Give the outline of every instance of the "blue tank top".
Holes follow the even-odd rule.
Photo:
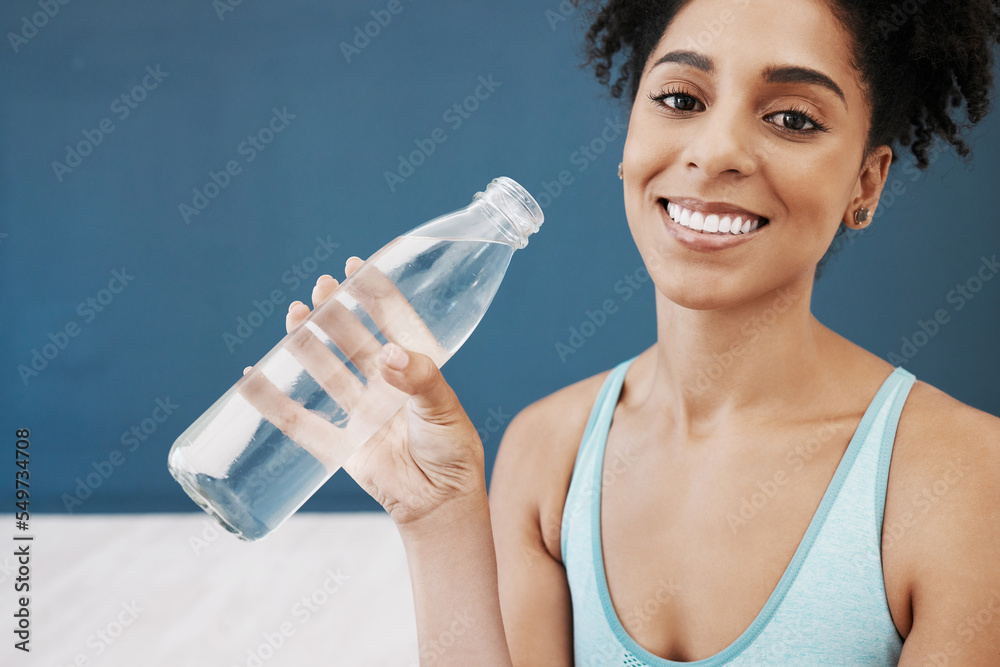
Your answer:
[[[810,523],[787,568],[754,621],[732,644],[711,657],[687,663],[664,659],[642,648],[625,630],[610,600],[600,537],[600,500],[606,439],[626,371],[635,357],[616,366],[606,379],[592,409],[577,456],[562,517],[561,544],[572,600],[575,666],[645,667],[743,665],[897,665],[903,642],[892,621],[884,587],[881,560],[881,533],[889,465],[899,414],[916,377],[902,368],[896,368],[883,383],[863,416]]]

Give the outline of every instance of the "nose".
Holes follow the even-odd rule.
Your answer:
[[[701,170],[707,178],[716,178],[726,174],[748,176],[756,171],[757,163],[751,148],[752,131],[745,111],[741,111],[736,104],[719,103],[702,113],[697,123],[693,125],[683,156],[688,167]]]

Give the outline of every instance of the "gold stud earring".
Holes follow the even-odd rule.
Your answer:
[[[862,207],[854,212],[854,219],[857,224],[862,227],[866,226],[869,220],[869,209]]]
[[[618,166],[618,178],[623,181],[623,164],[621,161]]]

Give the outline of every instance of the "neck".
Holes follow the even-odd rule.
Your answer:
[[[733,308],[710,310],[694,310],[677,305],[657,291],[656,298],[658,342],[651,351],[649,369],[637,383],[637,395],[644,398],[639,402],[658,406],[679,433],[690,436],[725,432],[727,424],[744,422],[751,410],[756,418],[765,419],[774,405],[804,405],[816,391],[815,379],[812,375],[821,357],[822,338],[828,330],[814,318],[809,308],[813,279],[809,276]],[[740,414],[742,419],[730,420]]]

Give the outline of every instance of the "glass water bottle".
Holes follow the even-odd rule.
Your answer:
[[[228,530],[245,540],[260,540],[293,514],[353,453],[404,405],[408,395],[390,386],[378,373],[376,361],[383,345],[390,341],[429,356],[439,368],[458,350],[482,319],[498,288],[514,251],[525,246],[544,219],[540,208],[530,194],[514,180],[500,176],[474,197],[470,205],[422,224],[384,246],[341,283],[331,295],[176,439],[168,455],[168,469],[189,495]]]

